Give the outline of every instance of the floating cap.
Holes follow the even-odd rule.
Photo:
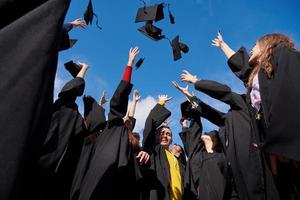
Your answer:
[[[149,21],[147,22],[146,22],[145,26],[142,27],[138,29],[139,31],[151,39],[155,41],[161,40],[165,36],[161,35],[162,31],[163,30],[159,28],[151,24],[153,23]]]
[[[171,44],[173,52],[174,61],[175,61],[179,60],[182,56],[181,55],[181,51],[185,53],[186,53],[189,51],[189,47],[186,44],[179,42],[179,35],[178,35],[172,40]]]
[[[89,0],[88,5],[84,13],[84,19],[87,25],[92,24],[93,18],[94,15],[96,18],[96,25],[99,29],[103,29],[98,25],[98,18],[96,14],[95,14],[93,10],[92,2],[93,1]]]
[[[144,58],[140,58],[135,65],[136,69],[137,69],[142,65],[144,60],[146,59]]]
[[[69,71],[70,74],[75,78],[81,69],[81,67],[75,63],[71,60],[72,61],[70,61],[66,63],[64,63],[64,65],[67,71]]]
[[[160,20],[164,19],[163,6],[165,5],[162,3],[160,4],[156,4],[152,6],[144,7],[138,9],[135,21],[137,24],[137,22],[154,21],[156,22]]]

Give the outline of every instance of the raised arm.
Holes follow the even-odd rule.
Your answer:
[[[86,24],[84,20],[80,18],[76,19],[74,21],[70,22],[64,24],[63,27],[65,30],[67,32],[71,31],[73,27],[80,27],[86,29]]]
[[[134,90],[133,95],[132,103],[129,110],[128,117],[134,117],[136,107],[137,103],[140,99],[140,97],[138,91],[139,90]]]
[[[124,73],[121,81],[112,98],[111,97],[110,106],[109,121],[119,118],[123,118],[126,114],[128,105],[128,97],[130,93],[133,86],[130,82],[131,80],[132,66],[134,62],[136,56],[139,52],[139,47],[134,47],[136,48],[131,48],[129,52],[129,56],[128,63],[124,71]]]
[[[86,24],[85,21],[79,18],[71,22],[65,23],[63,24],[62,33],[61,31],[61,36],[59,44],[59,49],[60,51],[68,49],[73,46],[76,41],[74,41],[72,42],[69,37],[69,30],[70,32],[73,28],[74,27],[80,27],[85,29],[86,28]]]
[[[65,84],[58,96],[61,97],[65,98],[72,99],[75,101],[77,96],[81,96],[83,94],[85,86],[85,83],[84,78],[88,69],[88,65],[87,64],[78,62],[77,64],[80,68],[80,70],[76,77],[70,81]]]
[[[210,106],[203,102],[195,96],[192,96],[188,90],[188,86],[184,87],[186,88],[180,86],[177,82],[174,81],[172,82],[175,88],[176,88],[183,93],[191,104],[192,104],[193,108],[199,112],[201,117],[205,118],[214,124],[218,126],[223,126],[224,124],[224,119],[225,113],[219,111]]]
[[[85,76],[88,69],[88,65],[87,64],[78,62],[77,64],[81,69],[77,75],[76,77],[78,77],[84,79]]]
[[[189,127],[187,126],[188,118],[187,120],[184,116],[181,121],[182,128],[182,132],[180,133],[179,134],[184,146],[185,151],[188,157],[190,158],[195,151],[199,148],[200,148],[200,139],[202,131],[202,126],[200,118],[200,113],[196,114],[194,109],[193,113],[192,111],[190,112],[195,114],[191,114],[191,117],[189,118],[190,122],[190,126]],[[184,112],[188,112],[192,109],[192,105],[190,104]],[[182,113],[182,117],[183,116],[186,114]],[[181,104],[185,104],[188,102],[185,102]]]
[[[196,76],[190,74],[188,71],[184,70],[182,74],[181,75],[181,81],[186,82],[188,82],[194,84],[196,90],[200,91],[208,95],[213,98],[217,99],[231,106],[231,108],[240,109],[241,109],[244,104],[244,102],[243,98],[239,95],[231,91],[231,90],[227,85],[221,84],[217,82],[208,80],[198,80]]]
[[[196,107],[194,108],[200,112],[200,116],[206,119],[217,126],[224,126],[225,121],[225,117],[226,113],[224,113],[216,109],[205,103],[199,99],[195,96],[193,96],[192,101],[192,102]]]
[[[171,114],[171,112],[164,106],[166,102],[167,101],[171,98],[165,95],[161,95],[163,96],[159,96],[159,100],[155,107],[151,110],[146,120],[144,129],[143,134],[143,141],[142,143],[144,148],[149,149],[153,149],[153,148],[156,144],[156,130]]]
[[[98,104],[102,107],[104,108],[105,103],[107,102],[106,93],[107,92],[103,91],[99,101]]]
[[[245,48],[243,47],[242,47],[236,52],[230,48],[224,40],[220,32],[218,32],[218,34],[216,38],[212,40],[212,45],[217,47],[221,49],[224,53],[226,56],[228,60],[227,61],[228,65],[233,73],[241,80],[243,81],[246,86],[247,81],[252,69],[248,62],[250,57],[249,56]]]
[[[253,67],[249,65],[249,58],[250,58],[245,48],[243,47],[241,47],[237,52],[228,59],[227,63],[231,70],[238,78],[244,82],[244,84],[245,86],[247,82],[250,74],[253,68]]]
[[[220,32],[218,32],[216,38],[212,40],[212,45],[221,49],[227,58],[228,59],[233,55],[235,54],[235,51],[231,49],[223,39],[223,38]]]

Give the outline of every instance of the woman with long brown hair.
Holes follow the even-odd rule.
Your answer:
[[[259,126],[262,145],[261,148],[266,154],[269,159],[267,159],[277,184],[281,199],[300,199],[299,167],[300,155],[300,134],[298,133],[300,129],[300,125],[298,116],[300,112],[300,105],[299,101],[300,95],[300,53],[295,49],[294,44],[288,36],[280,33],[274,33],[265,35],[257,40],[250,57],[244,47],[235,52],[224,42],[220,32],[218,36],[212,41],[214,46],[221,48],[227,57],[229,66],[234,73],[242,80],[248,89],[248,101],[253,108]]]

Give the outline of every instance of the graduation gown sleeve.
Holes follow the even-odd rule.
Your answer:
[[[185,151],[188,158],[189,158],[200,144],[202,130],[202,126],[200,121],[197,121],[193,119],[191,122],[190,127],[188,128],[184,128],[182,132],[179,134],[184,146]]]
[[[244,82],[245,86],[247,82],[250,74],[253,68],[254,67],[250,66],[248,62],[250,57],[249,56],[245,48],[243,47],[241,47],[236,53],[229,58],[227,62],[231,70],[240,80]]]
[[[161,105],[157,104],[150,112],[146,120],[143,135],[143,147],[145,148],[149,148],[151,149],[157,144],[156,139],[155,133],[157,128],[171,115],[171,113],[168,109]]]
[[[193,101],[196,102],[197,105],[195,109],[200,113],[200,116],[206,119],[217,126],[223,126],[224,124],[225,117],[225,113],[222,112],[217,110],[209,105],[205,103],[196,97],[193,97]]]
[[[180,133],[180,137],[183,143],[186,154],[187,154],[188,160],[184,174],[184,179],[183,187],[184,185],[183,199],[186,199],[193,200],[197,199],[198,192],[197,191],[198,184],[195,180],[199,178],[200,166],[198,154],[203,146],[201,142],[202,125],[201,125],[199,120],[197,121],[193,119],[192,118],[191,123],[189,128],[184,128],[182,132]]]
[[[221,84],[215,81],[207,80],[200,80],[195,83],[195,89],[204,93],[208,95],[213,98],[217,99],[231,106],[231,108],[236,109],[242,109],[245,103],[243,99],[240,95],[233,92],[231,90],[227,85]]]
[[[79,77],[75,77],[75,78],[65,84],[61,91],[58,95],[60,97],[72,98],[74,97],[81,96],[83,94],[85,86],[85,80]]]
[[[119,84],[110,102],[110,111],[108,115],[108,120],[110,121],[114,121],[112,120],[120,118],[119,119],[123,118],[126,114],[128,105],[128,97],[130,93],[133,86],[131,83],[127,82],[122,80]]]
[[[105,109],[101,106],[98,103],[93,97],[89,96],[85,96],[83,97],[84,105],[84,115],[87,127],[89,133],[93,133],[98,131],[103,130],[106,124]]]

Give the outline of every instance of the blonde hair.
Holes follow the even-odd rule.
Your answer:
[[[258,72],[261,69],[266,73],[269,78],[272,76],[273,71],[273,67],[271,61],[273,53],[273,49],[279,44],[281,43],[288,47],[293,49],[294,48],[294,44],[291,39],[287,36],[283,34],[279,33],[271,33],[273,34],[269,34],[265,35],[258,40],[257,43],[260,49],[260,55],[253,59],[249,64],[254,66],[254,67],[248,79],[247,83],[248,87],[252,87],[252,82],[254,77]]]

